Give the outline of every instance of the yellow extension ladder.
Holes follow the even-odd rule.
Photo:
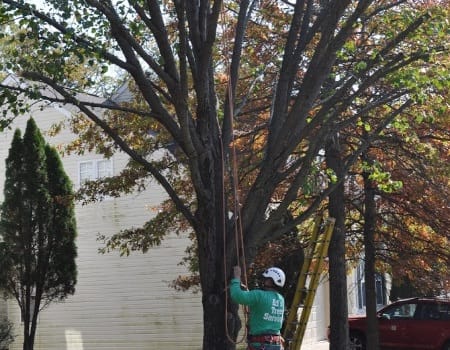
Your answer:
[[[304,336],[307,324],[309,318],[322,271],[324,262],[328,254],[328,249],[335,223],[335,218],[327,218],[324,225],[322,227],[322,216],[317,216],[314,222],[313,231],[308,245],[306,249],[304,261],[300,272],[294,297],[287,318],[284,331],[283,336],[286,341],[286,350],[299,350]],[[302,311],[300,317],[297,316],[297,311],[302,303]]]

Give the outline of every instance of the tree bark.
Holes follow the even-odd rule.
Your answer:
[[[340,153],[340,146],[338,137],[337,135],[326,144],[326,161],[329,168],[333,169],[341,182],[336,189],[329,195],[329,215],[336,219],[334,230],[329,248],[329,267],[330,289],[330,319],[331,323],[330,332],[330,350],[347,350],[349,345],[348,342],[348,312],[347,289],[347,279],[345,255],[345,218],[344,195],[344,186],[342,169],[343,165]]]
[[[366,286],[365,290],[366,296],[367,335],[366,344],[366,350],[379,350],[379,341],[378,322],[376,314],[377,309],[375,277],[375,251],[374,236],[376,224],[376,217],[375,188],[373,182],[369,178],[369,174],[366,172],[363,173],[364,183],[364,234],[365,256],[365,280]]]
[[[220,350],[235,350],[235,341],[241,328],[241,321],[238,314],[238,306],[230,301],[227,287],[231,274],[231,267],[235,259],[235,255],[225,256],[226,263],[224,264],[223,234],[224,230],[220,225],[213,225],[205,236],[207,244],[203,241],[199,242],[199,249],[204,253],[199,255],[199,262],[201,277],[204,332],[203,339],[203,349]]]
[[[222,266],[217,266],[219,261],[223,261],[223,254],[220,249],[217,250],[213,247],[218,247],[217,242],[211,242],[215,239],[218,240],[220,229],[216,229],[215,232],[209,232],[208,242],[212,245],[207,247],[202,244],[199,248],[205,253],[205,259],[200,258],[200,268],[201,276],[207,276],[207,278],[202,278],[202,297],[204,329],[203,344],[203,349],[231,350],[234,349],[233,343],[229,341],[229,337],[235,339],[238,330],[234,331],[232,326],[233,333],[228,334],[228,328],[224,321],[230,319],[238,322],[239,318],[237,314],[228,313],[225,306],[230,305],[230,301],[226,299],[228,295],[226,288],[225,279],[228,279]]]
[[[229,294],[227,288],[231,275],[231,267],[237,263],[237,253],[230,247],[234,247],[234,237],[227,214],[228,210],[224,197],[224,184],[223,165],[220,152],[211,145],[205,163],[210,164],[199,172],[204,180],[206,196],[199,200],[195,218],[197,225],[196,229],[199,253],[199,268],[201,279],[203,314],[203,349],[214,350],[235,350],[235,340],[240,329],[240,320],[238,314],[238,305],[232,303],[229,299]]]

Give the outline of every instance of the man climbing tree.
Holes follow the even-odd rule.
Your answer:
[[[69,294],[73,294],[76,282],[75,245],[76,228],[73,204],[72,185],[64,171],[56,150],[46,144],[33,119],[29,119],[23,139],[20,130],[16,130],[6,163],[6,177],[4,189],[4,201],[1,208],[0,227],[0,236],[3,242],[0,257],[1,266],[0,275],[0,288],[16,300],[20,308],[23,322],[23,350],[33,350],[38,313],[51,302],[65,299]]]

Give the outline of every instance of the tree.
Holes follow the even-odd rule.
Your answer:
[[[335,226],[329,248],[329,259],[330,297],[331,315],[334,315],[334,319],[330,326],[330,344],[339,344],[339,348],[344,349],[348,349],[348,324],[347,322],[348,308],[347,302],[341,303],[336,303],[332,300],[342,300],[347,299],[347,279],[341,277],[346,274],[345,247],[345,217],[344,212],[345,208],[344,203],[344,184],[341,180],[337,189],[329,194],[329,210],[330,216],[336,219]],[[335,137],[329,139],[326,145],[326,161],[328,166],[339,179],[345,174],[344,165],[339,138],[336,134]]]
[[[16,130],[6,163],[6,177],[4,191],[4,201],[1,208],[0,235],[3,239],[1,255],[2,269],[0,273],[0,287],[9,295],[15,298],[20,308],[23,321],[24,350],[33,350],[38,313],[52,302],[65,299],[69,294],[73,294],[76,281],[76,267],[75,263],[76,249],[74,241],[76,233],[72,187],[70,180],[64,172],[57,151],[46,144],[33,119],[29,119],[23,139],[20,130]]]
[[[6,349],[7,346],[14,340],[13,331],[13,326],[11,322],[9,322],[7,318],[2,317],[0,320],[0,349]]]
[[[448,69],[444,68],[449,55],[437,55],[407,71],[401,71],[393,76],[392,85],[397,86],[406,82],[416,85],[415,93],[421,95],[423,90],[428,92],[418,100],[414,109],[397,120],[395,124],[401,123],[402,127],[390,128],[386,130],[381,138],[363,153],[362,162],[353,167],[352,174],[353,182],[347,208],[355,208],[358,213],[346,214],[350,219],[348,231],[355,233],[350,237],[354,243],[361,233],[364,240],[364,254],[366,302],[366,311],[368,318],[367,349],[375,349],[379,348],[376,312],[375,273],[391,273],[393,286],[390,293],[390,298],[406,297],[422,295],[439,295],[445,290],[450,254],[448,247],[449,232],[448,225],[448,216],[443,213],[448,192],[448,149],[450,139],[448,128],[448,110],[442,102],[448,99],[449,75]],[[450,7],[446,6],[443,13],[447,13]],[[430,12],[437,9],[429,7]],[[436,65],[437,60],[442,64]]]
[[[441,45],[444,22],[418,10],[408,11],[418,2],[408,1],[282,1],[151,1],[145,2],[49,1],[51,10],[40,10],[29,4],[3,0],[4,15],[20,19],[22,34],[11,38],[19,47],[22,39],[34,55],[16,55],[7,64],[24,78],[51,87],[57,95],[43,92],[42,85],[3,86],[3,102],[17,107],[19,91],[38,99],[40,93],[49,101],[75,104],[109,139],[96,146],[106,153],[118,146],[133,159],[120,180],[110,179],[104,184],[93,183],[94,188],[117,194],[143,184],[147,177],[153,177],[164,187],[174,207],[184,218],[165,211],[139,230],[126,230],[113,238],[111,247],[118,246],[124,250],[144,249],[159,242],[166,231],[180,221],[193,231],[204,310],[204,349],[232,349],[235,345],[227,340],[225,320],[230,323],[228,329],[237,330],[238,319],[234,309],[226,309],[226,285],[231,269],[243,252],[250,263],[261,245],[281,237],[311,216],[333,191],[338,188],[332,212],[341,215],[342,186],[348,170],[382,131],[417,102],[409,84],[395,89],[386,81],[393,73],[446,48]],[[97,104],[80,99],[73,91],[89,91],[96,83],[92,76],[76,77],[72,74],[74,66],[97,67],[102,71],[117,67],[129,81],[138,104]],[[335,157],[338,172],[324,163],[322,151],[333,140],[341,133],[348,135],[351,147]],[[329,266],[334,271],[335,305],[346,306],[345,268]],[[340,216],[337,227],[340,232],[332,248],[336,258],[331,260],[334,265],[344,261],[344,218]],[[400,16],[405,12],[405,21],[395,30],[377,23],[387,15]],[[344,349],[346,345],[346,326],[337,326],[338,330],[332,349]],[[371,129],[367,141],[361,140],[361,117],[370,116]],[[151,157],[152,152],[172,149],[177,157]],[[407,39],[422,28],[423,41],[415,42]],[[346,316],[333,311],[332,326]],[[241,249],[235,248],[240,232],[243,236]],[[96,114],[94,107],[115,112]],[[77,118],[75,128],[86,123]],[[189,186],[180,186],[188,176]],[[247,146],[237,153],[238,144]],[[130,134],[131,125],[138,128]]]

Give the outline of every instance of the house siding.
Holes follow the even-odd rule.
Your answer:
[[[157,349],[201,349],[202,337],[202,316],[201,295],[188,292],[177,292],[168,284],[187,270],[179,265],[189,242],[187,237],[171,235],[159,246],[150,249],[146,254],[134,252],[129,256],[121,256],[117,251],[100,255],[98,251],[103,245],[98,240],[98,234],[109,236],[125,228],[138,227],[155,214],[154,208],[164,199],[164,192],[154,183],[150,183],[146,191],[115,199],[108,199],[100,203],[76,206],[78,256],[77,260],[78,278],[75,294],[64,301],[51,304],[40,313],[35,345],[35,350],[44,350]],[[31,114],[49,143],[57,147],[67,143],[74,137],[66,130],[54,137],[47,136],[47,131],[54,123],[64,120],[68,107],[46,107],[42,112],[37,105]],[[93,154],[66,156],[62,158],[64,168],[77,189],[78,183],[78,165],[80,161],[101,158]],[[11,299],[7,304],[8,318],[14,322],[16,338],[9,350],[22,349],[22,333],[19,308]],[[21,116],[15,122],[11,130],[0,133],[0,159],[6,159],[15,128],[20,128],[24,133],[27,117]],[[114,174],[118,174],[129,159],[125,154],[118,152],[113,157]],[[2,199],[5,172],[3,160],[0,164],[0,195]]]
[[[316,290],[316,293],[310,315],[305,332],[304,337],[302,344],[302,348],[306,348],[315,345],[318,341],[322,341],[327,339],[327,330],[329,323],[329,307],[328,309],[329,301],[329,287],[328,280],[323,279]]]

